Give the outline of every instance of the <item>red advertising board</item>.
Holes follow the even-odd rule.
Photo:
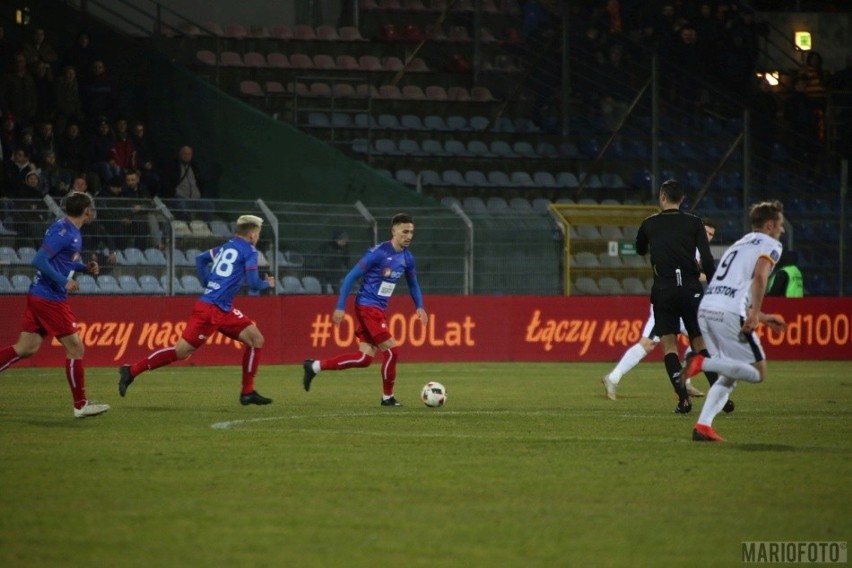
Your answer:
[[[426,327],[417,320],[409,297],[394,297],[388,314],[392,332],[404,349],[404,360],[412,362],[446,361],[616,361],[625,349],[638,340],[649,311],[648,299],[644,297],[465,296],[430,296],[425,299],[430,320]],[[128,296],[80,297],[70,299],[72,308],[79,319],[79,330],[85,344],[87,366],[114,366],[136,360],[157,349],[176,343],[196,298]],[[236,306],[256,321],[265,338],[264,363],[297,363],[306,358],[322,358],[354,347],[354,325],[349,314],[339,328],[330,323],[335,300],[333,296],[238,297]],[[769,360],[814,359],[852,359],[852,298],[819,298],[789,299],[772,298],[765,301],[765,310],[782,314],[790,325],[785,333],[775,333],[762,326],[760,332]],[[188,364],[239,364],[243,346],[217,334],[189,360]],[[15,343],[26,299],[21,296],[0,296],[0,347]],[[63,366],[65,352],[55,340],[45,344],[36,356],[17,365]]]

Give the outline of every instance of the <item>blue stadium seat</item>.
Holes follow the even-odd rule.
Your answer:
[[[20,274],[13,274],[10,280],[14,293],[27,293],[32,283],[32,279],[28,275]]]
[[[165,291],[157,277],[150,274],[144,274],[139,277],[139,285],[143,293],[148,294],[163,294]]]
[[[108,294],[119,294],[121,291],[118,282],[114,276],[106,274],[102,274],[97,277],[97,282],[101,293]]]

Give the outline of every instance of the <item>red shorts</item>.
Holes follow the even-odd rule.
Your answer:
[[[254,323],[238,310],[234,308],[229,312],[225,312],[215,305],[206,302],[198,301],[194,305],[192,313],[182,337],[186,341],[196,349],[202,345],[217,331],[230,338],[237,339],[243,329]]]
[[[49,300],[41,298],[32,294],[28,294],[26,310],[24,314],[22,328],[24,332],[37,333],[43,337],[48,335],[60,338],[77,333],[77,320],[66,300]]]
[[[355,334],[359,341],[377,346],[391,338],[392,336],[389,330],[385,312],[382,309],[370,306],[363,306],[355,305],[355,312],[357,323]]]

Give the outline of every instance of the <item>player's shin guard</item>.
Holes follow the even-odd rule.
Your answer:
[[[719,375],[718,373],[710,371],[704,371],[705,376],[707,379],[711,387],[718,379]],[[710,355],[707,349],[700,350],[700,354],[706,358],[710,358]]]
[[[367,367],[372,363],[373,357],[365,353],[360,352],[342,354],[336,357],[320,361],[320,369],[323,371],[333,371],[359,367]]]
[[[242,364],[242,387],[241,394],[251,394],[254,390],[254,379],[256,375],[259,363],[261,349],[254,347],[247,347],[243,355]]]
[[[22,358],[15,351],[12,346],[10,346],[0,351],[0,374]]]
[[[396,376],[396,368],[399,350],[398,347],[393,347],[383,352],[383,358],[384,358],[381,369],[382,374],[383,395],[388,396],[393,395]]]
[[[131,366],[130,372],[134,378],[146,371],[153,370],[171,364],[177,360],[176,352],[174,347],[172,347],[152,352],[147,358],[140,361]]]
[[[664,358],[666,370],[675,392],[681,399],[686,398],[686,392],[680,383],[680,376],[682,371],[682,367],[677,353],[667,353]]]
[[[81,359],[66,359],[65,363],[66,377],[72,393],[74,407],[78,409],[84,407],[87,401],[85,390],[85,371],[83,363]]]

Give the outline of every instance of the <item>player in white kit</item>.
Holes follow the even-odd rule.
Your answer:
[[[654,316],[653,305],[649,309],[650,313],[638,342],[626,350],[615,367],[608,373],[601,378],[601,382],[604,386],[607,398],[611,400],[616,400],[616,393],[617,387],[622,377],[639,363],[659,345],[660,339],[654,332],[655,320]],[[716,232],[715,223],[710,219],[702,218],[708,242],[712,242]],[[695,397],[703,397],[704,393],[693,386],[691,380],[687,380],[686,385],[688,395]],[[688,337],[683,321],[680,321],[680,335]],[[703,273],[700,278],[701,283],[707,282]],[[731,403],[727,412],[733,410],[733,403]],[[700,265],[700,257],[696,251],[697,259]],[[708,377],[711,382],[716,379]]]
[[[752,206],[750,210],[752,230],[726,250],[700,304],[698,320],[710,357],[696,355],[689,362],[682,376],[684,380],[702,371],[716,372],[720,375],[708,392],[706,400],[693,431],[693,441],[725,441],[712,427],[712,421],[722,409],[738,380],[756,383],[763,381],[767,371],[764,351],[755,332],[760,322],[782,331],[786,326],[782,316],[762,313],[761,309],[769,275],[781,255],[782,245],[778,240],[784,232],[783,205],[778,201],[766,201]]]

